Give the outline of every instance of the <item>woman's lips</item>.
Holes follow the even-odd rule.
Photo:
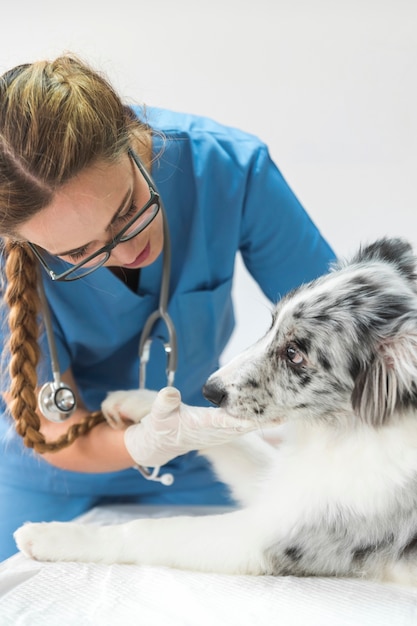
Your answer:
[[[133,262],[129,264],[126,264],[122,267],[134,269],[137,268],[146,261],[150,253],[151,248],[150,247],[150,242],[148,242],[148,243],[142,251],[136,258]]]

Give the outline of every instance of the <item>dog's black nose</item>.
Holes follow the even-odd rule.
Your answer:
[[[205,398],[215,405],[220,407],[223,403],[224,404],[227,398],[227,392],[220,382],[215,379],[211,381],[209,380],[203,387],[202,391]]]

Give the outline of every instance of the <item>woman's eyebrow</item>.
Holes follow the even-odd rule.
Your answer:
[[[109,223],[105,228],[106,232],[110,230],[114,223],[130,201],[133,193],[133,189],[129,188],[122,201]],[[79,251],[87,249],[91,244],[93,242],[90,242],[71,250],[63,252],[55,252],[53,256],[70,256],[77,253]]]

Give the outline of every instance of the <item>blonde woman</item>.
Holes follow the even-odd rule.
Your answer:
[[[0,422],[0,556],[1,560],[16,551],[11,533],[25,521],[67,520],[100,503],[119,500],[144,503],[223,504],[231,501],[224,486],[216,481],[205,461],[194,452],[181,454],[199,445],[187,440],[180,450],[168,442],[164,458],[176,480],[171,487],[144,480],[132,467],[142,460],[126,442],[124,432],[111,429],[98,410],[109,391],[138,387],[138,343],[145,319],[158,305],[162,271],[163,215],[152,194],[162,199],[171,238],[172,270],[169,291],[169,311],[177,329],[179,358],[175,386],[205,424],[200,437],[201,446],[217,427],[211,416],[200,390],[209,374],[215,370],[234,325],[231,295],[235,256],[240,249],[247,268],[272,302],[295,286],[325,272],[334,255],[270,159],[266,145],[253,136],[200,117],[151,108],[125,106],[104,77],[81,61],[69,55],[54,60],[18,66],[0,77],[0,235],[3,241],[3,361],[9,375],[3,375],[3,404]],[[62,379],[76,391],[79,406],[73,416],[63,423],[48,422],[37,409],[37,390],[52,377],[38,294],[38,280],[42,281],[50,308]],[[158,389],[165,386],[165,353],[155,347],[148,367],[147,388]],[[141,446],[139,430],[133,436]]]

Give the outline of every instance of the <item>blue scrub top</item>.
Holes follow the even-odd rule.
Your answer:
[[[327,271],[334,255],[270,158],[267,147],[256,137],[205,118],[153,108],[136,108],[134,112],[154,129],[152,175],[164,203],[171,235],[172,269],[170,284],[169,310],[178,333],[178,368],[174,384],[181,390],[184,401],[191,404],[206,404],[200,390],[208,376],[217,369],[220,356],[233,330],[234,320],[231,292],[236,252],[240,251],[247,269],[273,303],[292,288]],[[83,401],[90,410],[97,410],[109,390],[137,388],[138,384],[138,344],[144,321],[158,306],[162,269],[162,257],[141,271],[139,287],[136,294],[106,268],[102,268],[83,279],[69,283],[53,283],[45,276],[45,286],[52,313],[61,371],[71,367]],[[67,494],[139,494],[151,489],[167,492],[167,487],[146,483],[134,470],[96,475],[63,471],[53,467],[25,447],[6,416],[0,417],[0,482],[28,489]],[[181,500],[180,489],[194,490],[189,502],[222,501],[220,487],[196,453],[175,459],[171,464],[177,479],[170,491],[173,502]],[[147,387],[157,389],[166,385],[166,358],[161,343],[154,342],[147,372]],[[52,379],[47,355],[39,367],[39,383]],[[154,335],[167,339],[165,327],[157,327]],[[49,355],[43,338],[43,354]]]

